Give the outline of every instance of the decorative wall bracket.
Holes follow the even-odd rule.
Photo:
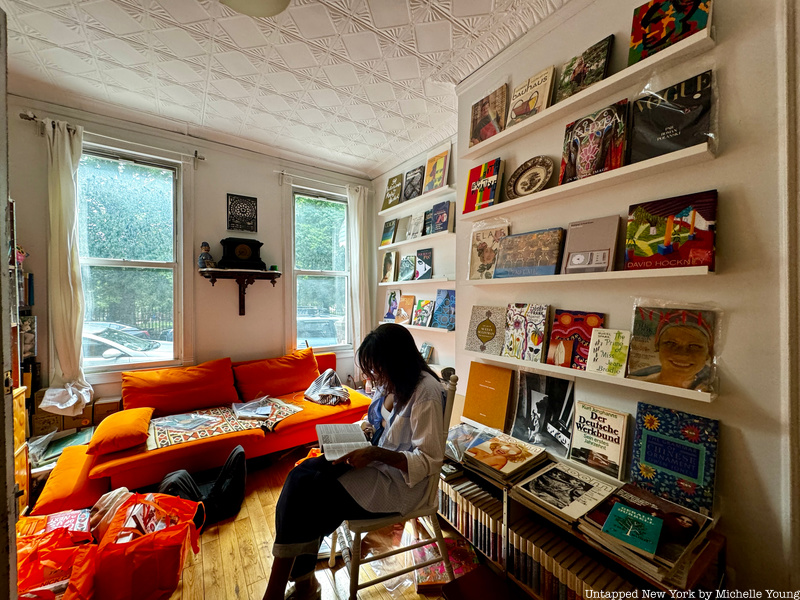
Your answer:
[[[213,287],[218,279],[233,279],[237,282],[239,290],[239,315],[245,315],[245,296],[247,287],[253,284],[257,280],[267,280],[271,282],[274,288],[277,279],[281,277],[281,272],[277,271],[221,269],[217,268],[205,268],[198,271],[204,278],[209,279]]]

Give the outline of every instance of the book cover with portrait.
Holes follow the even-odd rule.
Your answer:
[[[624,166],[626,145],[628,104],[627,99],[623,99],[573,122],[566,126],[559,178],[559,186]]]

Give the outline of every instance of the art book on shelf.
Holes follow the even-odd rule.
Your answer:
[[[408,222],[405,239],[410,240],[419,238],[423,236],[425,215],[424,211],[412,214]]]
[[[470,140],[469,145],[471,147],[501,132],[505,127],[508,84],[504,84],[471,106]]]
[[[630,481],[640,487],[690,509],[706,515],[711,514],[713,506],[717,451],[720,421],[672,409],[664,408],[640,402],[637,406],[636,423],[634,432]]]
[[[451,142],[448,141],[439,146],[428,153],[426,162],[423,189],[423,194],[428,193],[446,186],[450,161]]]
[[[633,327],[628,360],[628,378],[706,392],[712,392],[715,382],[714,345],[717,316],[715,310],[658,306],[634,305]]]
[[[405,182],[403,190],[403,198],[400,202],[412,199],[421,196],[425,171],[425,166],[422,165],[407,172],[405,176]]]
[[[456,301],[455,290],[439,289],[436,296],[431,326],[437,328],[446,329],[450,331],[455,330],[455,311]]]
[[[432,268],[433,256],[432,258],[433,251],[431,247],[426,249],[417,249],[414,280],[432,279]]]
[[[606,217],[586,220],[570,223],[567,229],[562,262],[561,272],[567,274],[614,271],[620,218],[617,214]]]
[[[605,78],[607,73],[611,49],[614,41],[614,35],[610,35],[590,47],[581,54],[573,58],[563,65],[556,89],[554,103],[559,102],[595,83]]]
[[[506,236],[500,240],[493,278],[551,275],[557,274],[560,266],[564,235],[564,228],[552,228],[541,230]]]
[[[630,331],[596,328],[592,330],[586,371],[603,374],[615,377],[624,377],[629,348],[630,336]]]
[[[414,275],[416,271],[416,254],[412,255],[405,255],[401,257],[399,265],[398,281],[410,281],[414,279]]]
[[[509,401],[514,375],[513,370],[495,365],[471,361],[467,387],[462,416],[486,427],[504,431],[508,412]]]
[[[395,281],[397,268],[396,260],[397,256],[397,252],[393,251],[388,251],[384,253],[382,271],[380,281],[382,283],[387,283]]]
[[[392,244],[395,240],[395,235],[398,221],[395,219],[389,219],[384,223],[383,232],[381,240],[380,246],[384,246]]]
[[[410,324],[413,317],[415,306],[415,295],[401,295],[398,305],[395,319],[395,323],[400,324]]]
[[[454,231],[455,220],[454,217],[455,202],[451,201],[445,201],[433,205],[432,210],[432,228],[431,233],[450,232]]]
[[[707,27],[711,20],[712,0],[695,0],[689,3],[677,0],[649,0],[634,10],[628,57],[628,66],[632,65]]]
[[[559,179],[559,186],[624,166],[627,128],[628,99],[624,99],[566,125]]]
[[[432,210],[425,210],[424,213],[424,223],[422,235],[425,236],[430,235],[432,232],[433,221],[432,220]]]
[[[717,201],[717,189],[703,192],[631,205],[628,215],[624,266],[625,270],[633,270],[701,266],[707,266],[711,272],[715,267],[715,244]]]
[[[631,107],[630,162],[634,163],[706,142],[712,138],[711,123],[712,91],[712,71],[709,70],[663,90],[652,92],[647,92],[633,101]]]
[[[387,183],[387,187],[382,208],[382,211],[395,206],[399,204],[401,200],[401,194],[403,186],[403,174],[401,173],[390,178]]]
[[[387,290],[383,319],[385,321],[392,322],[396,319],[399,301],[401,297],[401,291],[398,289]]]
[[[571,444],[569,456],[572,460],[611,477],[622,480],[624,476],[626,451],[628,414],[616,411],[589,403],[578,401],[575,405]]]
[[[433,311],[433,301],[421,299],[417,301],[413,314],[412,325],[425,327],[429,326]]]
[[[616,490],[617,486],[605,482],[565,463],[555,462],[548,465],[515,486],[516,490],[524,497],[532,501],[569,522],[574,522],[603,501]]]
[[[465,348],[467,350],[493,355],[500,355],[504,344],[506,316],[506,306],[485,306],[481,305],[472,307]]]
[[[594,509],[588,512],[579,522],[579,530],[615,551],[616,538],[601,532],[614,506],[620,504],[646,513],[663,520],[663,525],[653,560],[657,564],[670,568],[675,566],[685,554],[689,552],[701,542],[713,524],[712,519],[655,495],[631,483],[627,483]]]
[[[475,426],[469,423],[459,423],[449,429],[445,449],[445,456],[450,459],[458,463],[463,462],[464,452],[470,447],[475,446],[487,441],[496,435],[497,431],[492,429],[483,429]]]
[[[498,158],[470,169],[465,195],[463,214],[465,214],[491,206],[499,202],[502,185],[502,178],[504,167],[504,161]]]
[[[598,313],[557,309],[555,312],[548,347],[547,364],[582,370],[585,370],[589,352],[592,330],[598,327],[603,327],[605,317],[602,313]]]
[[[505,335],[502,356],[533,362],[544,362],[545,333],[547,329],[549,313],[549,305],[520,303],[511,303],[507,305]]]
[[[664,521],[661,518],[617,502],[612,508],[602,528],[602,532],[615,538],[624,546],[648,557],[654,558]]]
[[[511,127],[538,113],[549,106],[554,80],[554,66],[551,66],[536,74],[520,85],[515,88],[511,97],[506,128]]]
[[[517,400],[512,420],[511,432],[514,437],[545,448],[553,454],[565,457],[570,444],[574,407],[574,380],[549,377],[521,369],[519,373],[519,382]]]
[[[492,279],[494,273],[497,255],[501,239],[507,236],[509,229],[508,225],[494,227],[477,229],[472,231],[472,238],[469,268],[469,279]]]
[[[467,449],[465,453],[465,464],[479,470],[493,479],[503,483],[513,483],[547,458],[544,448],[532,445],[505,434],[500,434],[481,444]]]

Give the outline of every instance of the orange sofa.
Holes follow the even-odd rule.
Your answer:
[[[123,374],[122,400],[124,412],[135,408],[152,407],[154,417],[169,414],[180,414],[203,408],[230,405],[232,401],[247,401],[267,394],[303,408],[303,410],[280,421],[272,432],[255,429],[233,432],[156,449],[144,449],[141,444],[130,449],[95,455],[89,474],[91,480],[109,478],[111,488],[123,486],[133,489],[160,482],[166,474],[178,469],[194,472],[222,466],[233,448],[240,444],[249,459],[312,442],[317,439],[315,427],[319,423],[347,423],[359,420],[366,412],[371,399],[354,390],[350,390],[350,403],[333,406],[326,406],[306,401],[302,393],[319,373],[336,366],[335,353],[315,354],[309,349],[297,351],[281,358],[231,363],[229,358],[182,369],[161,369],[153,371],[138,371]]]

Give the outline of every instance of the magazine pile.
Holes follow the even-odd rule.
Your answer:
[[[501,484],[514,483],[547,458],[546,449],[522,441],[509,435],[501,433],[479,444],[469,447],[464,453],[464,464],[472,469],[485,475]]]

